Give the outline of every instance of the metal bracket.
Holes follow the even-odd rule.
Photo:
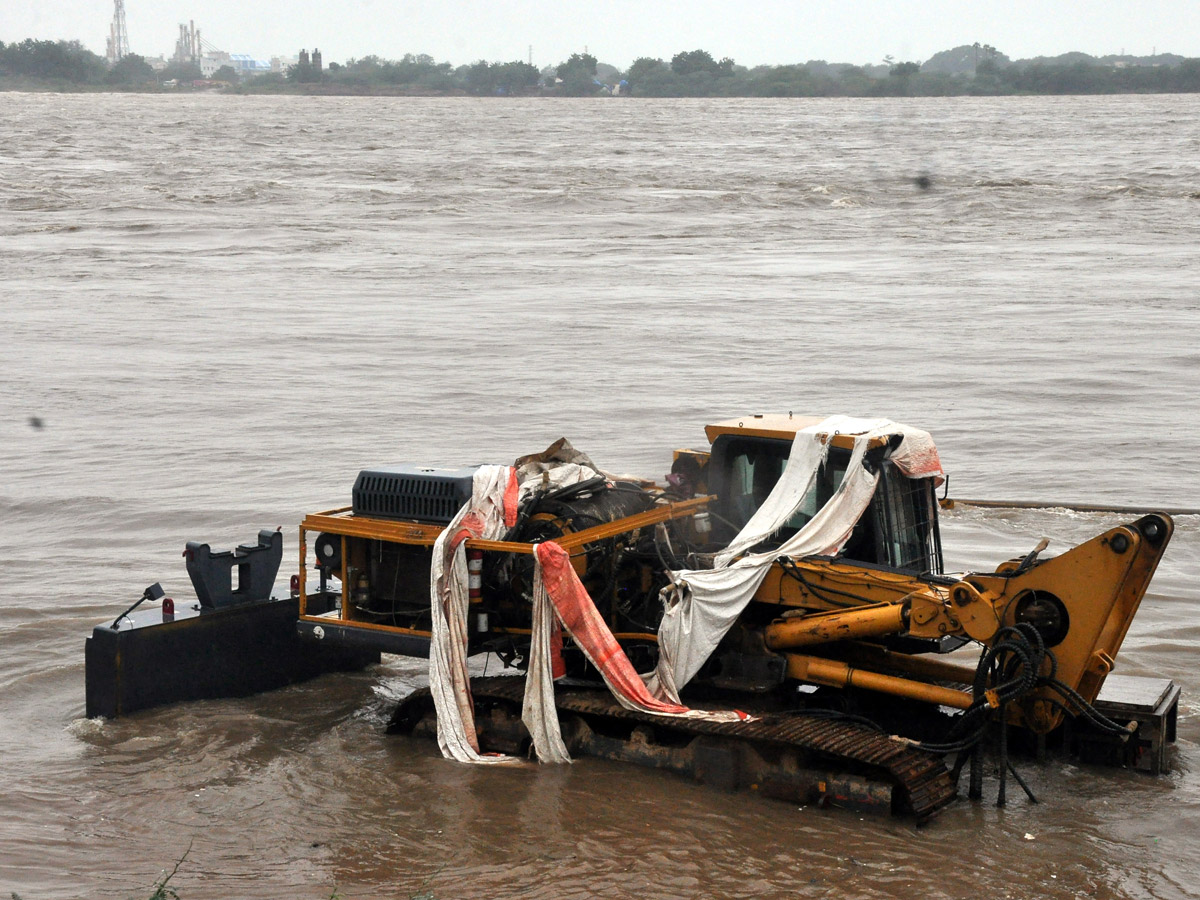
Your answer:
[[[260,530],[257,544],[244,544],[231,551],[212,551],[208,543],[188,542],[183,553],[188,573],[203,609],[222,608],[252,601],[269,599],[282,560],[283,538],[279,531]],[[237,586],[233,585],[233,571],[237,569]]]

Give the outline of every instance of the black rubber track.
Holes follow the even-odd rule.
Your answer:
[[[955,799],[956,791],[942,757],[919,750],[889,736],[847,721],[795,714],[766,714],[751,721],[727,723],[659,716],[623,709],[606,690],[556,686],[555,699],[559,712],[643,723],[685,734],[721,736],[758,744],[795,748],[825,757],[879,770],[902,791],[902,802],[922,824]],[[524,695],[524,678],[503,676],[471,679],[471,689],[476,704],[499,701],[519,709]],[[419,690],[400,704],[410,717],[417,707],[432,707],[427,689]]]

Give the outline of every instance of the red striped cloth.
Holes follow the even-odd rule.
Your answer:
[[[635,708],[651,713],[680,716],[686,715],[727,718],[729,713],[711,713],[659,700],[651,694],[603,619],[571,564],[569,554],[558,544],[548,541],[537,545],[536,550],[546,591],[564,628],[603,676],[611,689]],[[745,713],[736,712],[738,719],[749,718]]]

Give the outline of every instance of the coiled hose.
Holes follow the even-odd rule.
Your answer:
[[[926,751],[940,754],[959,753],[951,775],[956,781],[966,760],[971,760],[971,798],[981,797],[982,767],[980,749],[993,709],[998,710],[1000,785],[997,804],[1005,805],[1006,777],[1010,771],[1032,802],[1038,801],[1008,760],[1006,706],[1041,688],[1048,688],[1060,696],[1062,700],[1046,699],[1069,716],[1081,716],[1102,732],[1128,737],[1134,729],[1107,718],[1073,688],[1057,678],[1057,660],[1053,652],[1047,649],[1040,633],[1029,623],[1019,623],[999,629],[992,643],[981,656],[972,684],[973,701],[951,731],[950,740],[942,743],[918,742],[914,745]]]

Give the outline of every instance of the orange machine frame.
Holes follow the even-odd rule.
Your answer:
[[[334,622],[341,626],[427,639],[431,636],[429,631],[361,621],[351,616],[350,587],[347,575],[347,554],[346,538],[360,538],[432,548],[445,526],[406,520],[390,520],[355,515],[349,506],[307,515],[299,527],[299,620],[315,624]],[[308,614],[307,566],[307,535],[310,531],[338,535],[342,538],[341,569],[338,574],[342,591],[340,609],[317,615]],[[704,509],[712,498],[705,496],[665,504],[645,512],[565,535],[556,542],[570,553],[588,544],[670,520],[693,516]],[[532,543],[469,539],[465,547],[489,552],[532,554],[536,545]],[[645,639],[647,635],[619,635],[615,637],[637,637]]]

